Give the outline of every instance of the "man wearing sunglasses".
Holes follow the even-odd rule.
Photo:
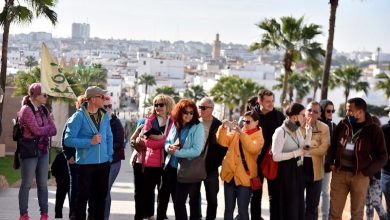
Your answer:
[[[265,155],[269,150],[271,146],[272,141],[272,137],[276,129],[281,126],[285,118],[282,112],[279,111],[274,108],[275,98],[273,92],[269,90],[265,89],[258,92],[258,103],[254,109],[259,115],[260,119],[260,125],[262,129],[264,140],[264,144],[260,155],[257,160],[258,167],[259,167]],[[261,216],[261,206],[262,194],[263,190],[262,187],[258,190],[253,191],[251,202],[251,208],[250,208],[252,220],[258,220],[263,219]],[[268,188],[268,192],[270,200],[270,209],[276,209],[277,205],[272,203],[276,200],[272,200],[272,196],[276,189],[275,186],[271,180],[267,180]],[[258,174],[262,182],[264,181],[264,177],[260,168],[258,170]],[[278,212],[280,210],[270,211],[271,212]]]
[[[328,160],[328,155],[325,156],[324,172],[324,176],[322,180],[322,191],[321,189],[322,205],[321,207],[322,211],[322,219],[328,219],[329,214],[330,196],[330,182],[331,172]],[[321,112],[319,120],[323,122],[328,125],[329,129],[330,137],[332,138],[333,131],[336,126],[336,124],[332,121],[335,111],[333,102],[329,100],[321,100],[320,102]]]
[[[85,95],[88,101],[83,103],[79,109],[73,114],[69,120],[65,132],[64,141],[64,145],[76,148],[76,159],[78,178],[78,189],[76,209],[76,219],[85,219],[86,215],[86,207],[88,199],[89,201],[89,214],[92,219],[100,220],[104,219],[105,204],[109,181],[110,163],[112,161],[113,147],[113,139],[108,112],[104,108],[104,96],[107,91],[95,86],[86,88]]]
[[[326,154],[330,144],[330,138],[329,129],[327,125],[319,120],[321,111],[319,102],[313,101],[308,104],[306,108],[305,116],[307,121],[310,121],[312,129],[311,145],[307,147],[304,157],[303,170],[305,194],[305,220],[311,220],[318,219],[318,208],[321,192],[321,184],[324,173],[324,158]],[[301,127],[301,131],[305,131],[305,128]]]
[[[205,137],[207,137],[205,144],[204,149],[207,147],[206,165],[207,177],[203,182],[205,187],[207,202],[207,209],[206,220],[216,219],[217,206],[218,204],[217,195],[219,191],[219,174],[218,169],[222,162],[227,150],[227,148],[221,146],[217,143],[216,138],[216,133],[218,129],[222,122],[216,118],[212,115],[214,108],[214,103],[210,97],[204,97],[199,101],[198,108],[201,124],[202,122],[205,132]],[[195,194],[190,195],[190,202],[201,202],[192,200],[200,200],[200,192],[201,182],[196,191],[192,192]]]

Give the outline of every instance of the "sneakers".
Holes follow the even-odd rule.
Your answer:
[[[19,219],[20,220],[29,220],[30,218],[26,212],[25,214],[21,215]]]
[[[48,220],[48,214],[46,213],[42,213],[44,214],[41,214],[40,220]]]

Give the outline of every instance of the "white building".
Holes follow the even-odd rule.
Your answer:
[[[112,76],[112,78],[108,78],[107,81],[107,87],[108,95],[111,97],[112,107],[113,110],[118,110],[120,106],[120,100],[122,88],[122,78],[119,76]]]
[[[86,23],[72,23],[72,39],[79,39],[86,40],[90,38],[90,25]]]

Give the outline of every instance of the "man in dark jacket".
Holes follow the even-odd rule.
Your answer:
[[[271,146],[272,140],[272,136],[277,128],[283,124],[285,117],[282,113],[274,108],[274,104],[275,100],[273,92],[265,89],[266,90],[261,90],[258,94],[258,104],[255,108],[255,111],[259,114],[260,118],[260,125],[262,129],[264,140],[264,146],[257,160],[258,168],[258,174],[263,183],[264,177],[261,170],[260,165],[265,155],[269,150]],[[258,190],[253,191],[251,202],[251,219],[256,220],[263,219],[261,216],[261,209],[262,191],[262,187]],[[276,208],[272,199],[272,197],[274,190],[274,186],[273,181],[267,179],[268,186],[268,190],[270,201],[270,210]],[[272,213],[277,213],[277,211]]]
[[[121,166],[121,160],[125,160],[124,147],[124,129],[120,121],[112,111],[112,104],[109,96],[106,95],[104,98],[104,106],[105,110],[109,113],[110,119],[110,125],[113,137],[113,151],[112,160],[110,168],[108,190],[106,199],[104,219],[109,219],[111,203],[111,193],[110,193],[112,186],[116,179],[119,173]]]
[[[388,161],[386,165],[383,167],[381,175],[381,188],[384,194],[386,202],[387,212],[387,219],[390,219],[390,162]],[[385,138],[386,145],[387,151],[388,153],[390,150],[390,120],[389,120],[387,124],[383,125],[382,128]],[[390,118],[390,106],[384,109],[387,111],[389,118]]]
[[[227,151],[227,148],[221,146],[217,143],[216,138],[216,133],[221,123],[217,118],[213,117],[212,113],[214,108],[214,103],[211,98],[205,97],[200,100],[198,107],[199,113],[205,132],[205,137],[207,137],[204,148],[204,150],[207,146],[206,164],[207,178],[203,181],[204,183],[206,193],[207,205],[206,220],[214,220],[216,217],[218,202],[217,195],[219,191],[219,174],[218,169],[221,164],[224,157]],[[201,182],[195,190],[191,193],[190,198],[190,203],[195,202],[200,202],[200,192]]]
[[[332,172],[331,188],[330,219],[341,219],[348,193],[351,193],[351,219],[363,219],[364,211],[364,206],[369,183],[369,176],[373,175],[381,169],[386,163],[388,157],[383,133],[380,127],[374,124],[370,115],[367,111],[367,104],[362,98],[352,98],[347,101],[346,108],[346,118],[341,121],[336,127],[333,134],[332,143],[327,154]]]

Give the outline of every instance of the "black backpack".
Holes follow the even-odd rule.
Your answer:
[[[22,136],[23,132],[23,127],[21,127],[19,122],[19,118],[17,115],[17,117],[13,119],[13,139],[14,141],[18,141]],[[26,106],[27,105],[32,109],[33,113],[34,115],[35,113],[35,109],[31,102],[27,102]],[[43,106],[43,111],[46,116],[47,117],[49,113],[48,112],[47,108]]]

